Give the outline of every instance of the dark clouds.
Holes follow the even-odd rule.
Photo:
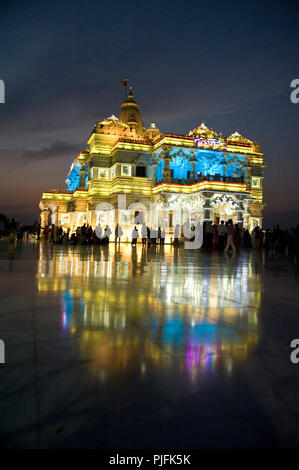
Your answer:
[[[0,106],[0,156],[2,168],[6,169],[0,204],[0,211],[7,210],[9,215],[26,213],[32,219],[38,212],[38,202],[43,188],[63,187],[66,174],[73,159],[85,147],[95,122],[112,114],[118,114],[123,95],[119,81],[127,75],[134,86],[135,96],[141,106],[142,117],[146,125],[153,119],[163,131],[186,132],[203,121],[227,135],[237,130],[260,142],[267,164],[265,184],[266,188],[267,211],[298,210],[297,185],[293,175],[298,174],[297,127],[299,107],[290,103],[289,96],[291,79],[299,77],[297,62],[299,41],[298,24],[298,11],[294,2],[226,2],[220,1],[198,2],[139,2],[60,1],[8,2],[1,4],[0,27],[0,76],[6,83],[6,104]],[[275,189],[283,188],[283,195]],[[14,194],[7,195],[14,188]]]
[[[39,159],[56,158],[60,158],[65,155],[69,154],[70,160],[78,150],[78,145],[72,145],[65,143],[61,142],[57,142],[48,147],[44,147],[39,150],[25,150],[20,152],[20,156],[27,159]]]

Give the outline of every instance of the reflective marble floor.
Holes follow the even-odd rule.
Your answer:
[[[290,362],[290,341],[299,337],[298,287],[299,271],[295,258],[244,251],[235,257],[167,247],[152,249],[134,248],[129,245],[102,247],[68,247],[45,245],[10,246],[2,242],[0,246],[0,338],[4,340],[6,349],[6,364],[0,365],[0,446],[23,448],[182,448],[275,448],[299,446],[299,366]]]

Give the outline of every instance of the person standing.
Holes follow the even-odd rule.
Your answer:
[[[177,224],[174,229],[174,241],[173,243],[175,247],[178,247],[179,245],[180,229],[180,228],[179,224]]]
[[[94,233],[96,237],[96,243],[102,244],[100,243],[102,243],[103,235],[102,226],[101,228],[100,222],[95,228]]]
[[[105,244],[109,244],[109,239],[111,235],[111,233],[112,233],[110,228],[108,224],[105,229],[104,236],[104,242]]]
[[[121,239],[121,237],[123,234],[123,232],[121,227],[118,222],[115,228],[115,243],[120,243]]]
[[[239,224],[235,224],[234,242],[234,243],[236,247],[236,250],[239,250],[240,248],[240,239],[241,241],[240,234],[240,229]]]
[[[139,235],[138,231],[136,227],[137,226],[135,226],[132,232],[132,245],[135,245],[136,247],[138,237]]]
[[[49,226],[47,225],[44,230],[44,240],[47,241],[48,241],[50,230],[49,231]]]
[[[91,226],[88,226],[87,233],[87,243],[90,243],[88,244],[92,243],[93,239],[93,230]]]
[[[252,244],[251,246],[251,237],[250,233],[248,229],[245,229],[244,236],[244,247],[247,248],[251,248]]]
[[[52,242],[53,243],[55,239],[55,231],[56,229],[55,224],[53,224],[50,229],[50,242]]]
[[[259,249],[261,245],[261,231],[258,225],[256,225],[252,232],[254,240],[254,247],[255,249]]]
[[[144,222],[142,225],[141,231],[142,241],[142,245],[145,245],[146,244],[147,234],[147,228]]]
[[[157,237],[160,245],[161,243],[161,228],[159,225],[158,230],[158,232]]]
[[[157,241],[158,232],[155,228],[151,228],[150,230],[151,244],[153,246],[155,246]]]
[[[227,224],[227,243],[224,251],[226,254],[231,246],[234,255],[236,252],[236,248],[234,243],[234,239],[235,231],[234,226],[231,219],[230,219]]]
[[[219,250],[223,251],[225,244],[227,233],[227,227],[224,222],[223,219],[220,224],[219,224],[217,228],[218,232],[218,246]]]
[[[164,246],[165,240],[165,231],[163,228],[161,231],[161,242],[160,242],[162,246]]]
[[[151,244],[151,231],[149,227],[147,225],[147,238],[148,246],[152,245]]]
[[[213,234],[212,243],[212,249],[216,249],[218,242],[218,224],[213,224],[212,227]]]
[[[212,250],[213,236],[213,228],[212,223],[211,221],[207,221],[206,230],[206,246],[208,250]]]
[[[22,242],[23,236],[23,229],[21,224],[17,224],[17,241]]]

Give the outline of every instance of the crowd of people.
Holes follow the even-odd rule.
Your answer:
[[[109,244],[111,238],[112,232],[111,228],[107,224],[104,229],[100,224],[94,229],[89,224],[80,225],[71,235],[69,228],[65,231],[60,227],[53,225],[45,227],[43,234],[44,240],[56,243],[64,244],[68,243],[73,244],[93,244],[93,243],[105,245]],[[136,245],[139,238],[143,244],[164,244],[165,236],[165,230],[162,230],[160,226],[158,229],[150,228],[144,224],[136,224],[131,233],[131,241],[132,245]],[[114,231],[114,240],[116,243],[120,243],[124,234],[121,226],[117,224]]]
[[[203,223],[203,240],[202,247],[209,251],[217,249],[217,250],[227,252],[231,250],[234,253],[243,248],[252,248],[256,249],[263,248],[267,250],[282,251],[286,249],[289,251],[299,250],[299,225],[295,228],[287,230],[282,230],[278,225],[269,229],[263,230],[257,226],[251,232],[238,224],[234,224],[232,220],[226,222],[222,221],[218,223],[206,222]],[[108,245],[111,239],[112,231],[108,224],[104,228],[99,225],[94,229],[89,224],[84,224],[76,229],[72,234],[68,228],[66,231],[61,227],[54,225],[44,227],[43,239],[50,242],[64,244],[97,244]],[[155,228],[149,227],[145,223],[135,225],[131,233],[131,240],[132,245],[136,245],[139,239],[143,245],[164,245],[166,232],[162,227]],[[194,241],[196,227],[189,223],[188,227],[189,231],[184,230],[185,226],[189,222],[185,222],[183,227],[176,225],[171,236],[171,240],[174,246],[178,247],[183,241]],[[113,240],[117,243],[122,242],[124,233],[121,226],[118,223],[115,228]]]
[[[148,227],[145,223],[135,225],[129,238],[125,237],[121,225],[117,224],[113,233],[108,224],[104,228],[99,224],[94,230],[89,224],[84,224],[71,233],[69,229],[65,230],[60,226],[52,224],[42,228],[39,223],[34,226],[32,235],[26,227],[12,219],[9,224],[7,233],[10,241],[21,242],[33,237],[39,241],[41,238],[47,242],[62,244],[95,244],[108,245],[111,239],[117,243],[124,241],[129,241],[135,246],[139,240],[144,245],[164,245],[166,233],[163,228]],[[299,225],[286,230],[282,229],[277,225],[265,230],[257,226],[250,232],[239,224],[234,224],[232,220],[213,223],[207,220],[203,224],[203,240],[202,247],[208,251],[217,250],[226,252],[230,250],[235,253],[242,248],[252,248],[257,249],[261,248],[272,251],[299,251]],[[183,226],[176,225],[168,239],[175,247],[186,241],[194,241],[196,228],[190,221],[186,221]]]
[[[30,231],[28,227],[23,224],[19,222],[16,222],[14,218],[7,224],[7,227],[0,227],[0,239],[5,236],[8,235],[9,240],[12,242],[16,241],[21,242],[24,240],[28,241],[32,235],[30,235]]]

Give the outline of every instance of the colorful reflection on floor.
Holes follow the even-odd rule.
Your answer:
[[[236,362],[245,361],[258,341],[258,322],[261,297],[261,281],[259,272],[255,272],[250,253],[244,253],[239,257],[232,258],[219,254],[200,253],[196,251],[176,250],[170,246],[152,248],[134,247],[125,244],[117,247],[113,244],[108,247],[51,247],[41,244],[38,264],[37,281],[39,295],[47,297],[53,292],[61,294],[61,328],[76,337],[82,357],[88,356],[90,373],[99,370],[103,379],[107,376],[125,374],[138,366],[141,374],[145,374],[148,366],[161,368],[177,366],[182,374],[186,373],[194,380],[201,374],[211,373],[221,366],[230,375]]]

